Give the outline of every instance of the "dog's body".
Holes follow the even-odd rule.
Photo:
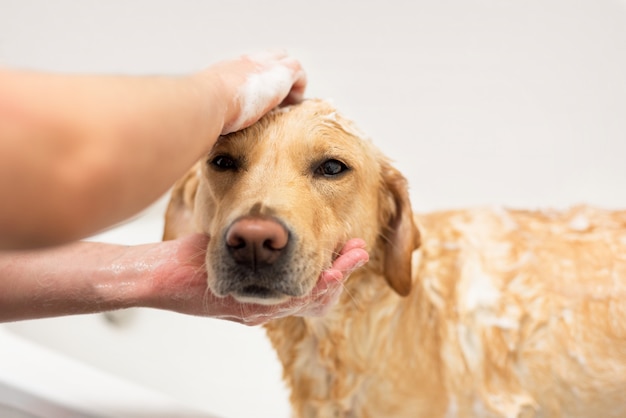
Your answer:
[[[309,101],[285,111],[275,112],[251,128],[220,140],[209,159],[176,185],[168,211],[165,238],[171,238],[196,230],[212,236],[207,255],[209,285],[215,293],[268,304],[310,293],[321,271],[332,263],[333,253],[350,237],[364,238],[372,260],[348,279],[339,301],[324,317],[290,317],[272,321],[265,327],[284,367],[285,377],[292,390],[291,400],[296,417],[626,417],[626,212],[610,212],[581,206],[566,212],[532,212],[486,209],[436,213],[412,217],[404,179],[353,126],[324,102]],[[254,257],[243,249],[245,242],[256,249]],[[255,233],[264,230],[261,241]]]

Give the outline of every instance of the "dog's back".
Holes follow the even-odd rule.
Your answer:
[[[461,368],[448,370],[447,385],[452,389],[450,401],[466,410],[478,407],[500,412],[500,416],[518,416],[524,410],[531,416],[626,416],[626,257],[626,213],[578,207],[565,212],[538,212],[483,210],[444,213],[423,217],[423,237],[422,258],[416,277],[424,292],[426,301],[435,307],[441,322],[443,364],[461,363]]]

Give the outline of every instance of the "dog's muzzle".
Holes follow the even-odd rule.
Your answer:
[[[227,229],[224,236],[224,245],[223,250],[226,256],[222,258],[222,265],[217,268],[218,278],[217,289],[219,293],[248,298],[269,299],[278,299],[287,296],[302,296],[303,290],[297,278],[292,263],[292,257],[294,245],[290,232],[283,224],[273,217],[255,216],[246,216],[234,221]]]

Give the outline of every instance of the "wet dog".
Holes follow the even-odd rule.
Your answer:
[[[175,185],[167,214],[165,239],[196,231],[212,236],[207,249],[208,285],[214,293],[247,302],[276,304],[312,291],[322,271],[329,267],[345,240],[356,237],[365,239],[371,262],[351,275],[337,304],[323,317],[290,317],[272,321],[265,327],[284,367],[296,417],[626,417],[626,212],[608,211],[583,206],[560,212],[477,209],[413,215],[405,179],[360,131],[326,102],[311,100],[273,112],[251,127],[220,139],[210,154]]]

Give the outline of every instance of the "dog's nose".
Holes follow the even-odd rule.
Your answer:
[[[287,246],[289,239],[289,235],[286,229],[278,222],[270,218],[243,218],[233,223],[229,228],[226,234],[226,246],[233,257],[239,264],[246,264],[254,268],[260,266],[273,264],[281,255]]]

